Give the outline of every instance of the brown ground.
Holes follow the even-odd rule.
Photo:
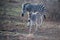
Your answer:
[[[24,31],[23,33],[20,33],[20,32],[7,32],[7,31],[6,32],[3,32],[3,31],[0,32],[0,38],[2,40],[6,39],[6,40],[60,40],[60,23],[56,23],[56,22],[50,22],[49,21],[47,22],[47,21],[44,21],[44,23],[42,24],[42,27],[39,27],[38,31],[35,34],[31,34],[29,35],[29,34],[26,34],[26,32],[28,33],[28,29],[26,27],[23,29]],[[22,26],[20,24],[18,26]],[[13,26],[12,26],[13,27]],[[18,28],[19,29],[19,28]],[[25,33],[24,32],[25,32]]]

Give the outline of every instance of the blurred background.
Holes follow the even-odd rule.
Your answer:
[[[60,36],[57,35],[60,33],[60,0],[0,0],[0,30],[1,32],[0,33],[1,35],[0,36],[2,36],[5,33],[1,34],[3,30],[3,32],[8,31],[8,32],[19,32],[19,33],[25,33],[25,32],[28,33],[28,31],[27,31],[28,29],[25,27],[26,26],[26,22],[28,21],[26,19],[27,19],[27,15],[25,16],[25,18],[23,18],[21,17],[22,4],[28,2],[28,3],[38,3],[38,4],[42,2],[46,7],[47,11],[46,11],[46,19],[44,20],[44,23],[42,25],[42,27],[39,30],[40,32],[46,32],[45,34],[44,33],[40,34],[43,35],[44,34],[44,35],[51,35],[52,32],[52,35],[54,35],[55,34],[55,36],[54,37],[58,37],[57,39],[51,39],[51,40],[59,40],[59,38]],[[2,37],[1,38],[3,40],[4,40]],[[6,38],[6,40],[9,40]],[[15,40],[17,40],[16,38]],[[27,30],[24,29],[27,29]],[[6,32],[6,33],[8,33]],[[53,32],[55,32],[53,33]],[[12,39],[12,40],[14,40]],[[50,33],[51,32],[51,33]],[[39,34],[39,33],[38,33]]]

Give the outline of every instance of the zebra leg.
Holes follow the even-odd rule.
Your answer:
[[[30,25],[30,20],[28,20],[27,25],[28,28]]]
[[[42,25],[43,21],[43,15],[41,15],[41,22],[40,27]]]
[[[35,26],[36,24],[35,29],[35,34],[37,32],[38,28],[38,26],[37,21],[38,21],[36,17]]]
[[[30,20],[30,24],[29,33],[30,35],[32,28],[32,20]]]
[[[28,21],[27,25],[29,28],[30,24],[30,16],[28,11]]]

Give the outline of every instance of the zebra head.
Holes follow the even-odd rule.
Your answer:
[[[22,5],[22,17],[23,17],[25,13],[26,13],[28,9],[27,9],[29,4],[31,3],[26,3]]]

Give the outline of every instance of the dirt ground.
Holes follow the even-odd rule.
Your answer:
[[[4,40],[5,39],[5,40],[60,40],[60,23],[56,23],[56,22],[50,22],[48,21],[48,22],[44,21],[44,22],[41,27],[38,28],[38,31],[35,34],[28,34],[28,33],[26,33],[26,31],[28,32],[28,29],[26,28],[26,29],[24,29],[25,31],[24,31],[21,33],[21,32],[9,32],[9,31],[0,31],[0,40]],[[19,26],[20,26],[20,25]],[[13,26],[12,26],[13,27]],[[24,33],[25,32],[25,33]]]

